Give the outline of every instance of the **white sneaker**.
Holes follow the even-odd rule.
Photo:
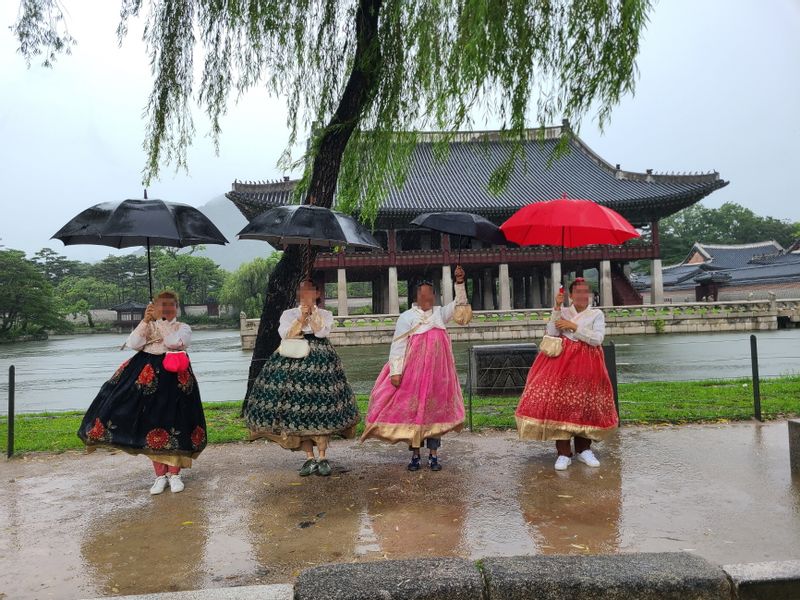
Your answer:
[[[163,493],[167,485],[167,476],[158,476],[150,490],[150,495],[157,495]]]
[[[170,474],[169,477],[169,483],[171,492],[176,493],[183,491],[185,487],[184,483],[182,481],[180,474]]]
[[[583,451],[577,455],[577,460],[591,467],[599,467],[600,463],[599,461],[590,449],[588,449]]]
[[[560,455],[557,460],[555,464],[555,470],[560,471],[568,470],[566,469],[572,464],[572,460],[569,456]]]

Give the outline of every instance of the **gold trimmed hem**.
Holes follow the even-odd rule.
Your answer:
[[[329,441],[333,437],[339,437],[345,439],[354,439],[356,432],[356,423],[344,430],[327,434],[296,434],[276,433],[270,430],[254,429],[250,430],[249,441],[255,441],[261,439],[276,443],[285,449],[295,451],[300,450],[301,444],[305,441],[310,441],[321,450],[327,449]]]
[[[370,438],[378,439],[393,444],[401,442],[405,442],[414,447],[421,447],[424,440],[431,437],[440,437],[448,433],[462,431],[464,424],[464,420],[454,423],[438,423],[426,425],[418,425],[387,423],[375,423],[367,425],[364,432],[360,438],[360,443]]]
[[[584,437],[594,441],[601,441],[605,439],[617,428],[616,424],[607,428],[576,424],[567,422],[549,421],[515,415],[519,439],[529,441],[543,441],[568,440],[575,436]]]
[[[146,448],[140,449],[120,446],[104,443],[96,443],[98,444],[85,445],[87,454],[90,454],[99,448],[118,450],[133,456],[142,455],[153,461],[162,463],[173,467],[186,468],[191,468],[193,459],[198,458],[201,452],[197,452],[191,453],[187,451],[180,453],[176,453],[176,451],[159,451]]]

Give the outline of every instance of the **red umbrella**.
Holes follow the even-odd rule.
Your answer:
[[[563,260],[563,248],[568,247],[578,247],[590,245],[619,245],[630,239],[641,236],[629,222],[615,211],[589,200],[581,199],[568,199],[565,193],[563,198],[544,202],[537,202],[529,204],[520,209],[500,226],[507,240],[522,245],[542,245],[561,246]]]

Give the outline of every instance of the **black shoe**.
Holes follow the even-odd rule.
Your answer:
[[[411,461],[407,467],[409,471],[418,471],[420,468],[420,456],[418,455],[413,455]]]
[[[438,460],[438,456],[429,456],[428,465],[431,471],[441,471],[442,467]]]
[[[305,477],[317,472],[318,466],[317,460],[312,458],[305,461],[300,470],[298,474],[302,477]]]

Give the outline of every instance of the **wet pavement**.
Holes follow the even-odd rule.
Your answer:
[[[691,551],[719,564],[800,558],[800,478],[790,476],[786,422],[624,428],[612,439],[595,447],[603,466],[596,470],[575,462],[567,472],[554,472],[551,444],[518,442],[513,431],[447,436],[442,451],[444,471],[410,473],[404,468],[409,454],[404,447],[371,443],[336,442],[331,450],[334,476],[302,479],[295,474],[302,457],[264,443],[210,446],[185,476],[186,492],[151,497],[148,493],[152,478],[148,460],[119,453],[35,455],[0,463],[0,598],[69,598],[289,582],[304,568],[321,563],[431,556],[479,557],[544,553],[609,553],[635,551]]]

